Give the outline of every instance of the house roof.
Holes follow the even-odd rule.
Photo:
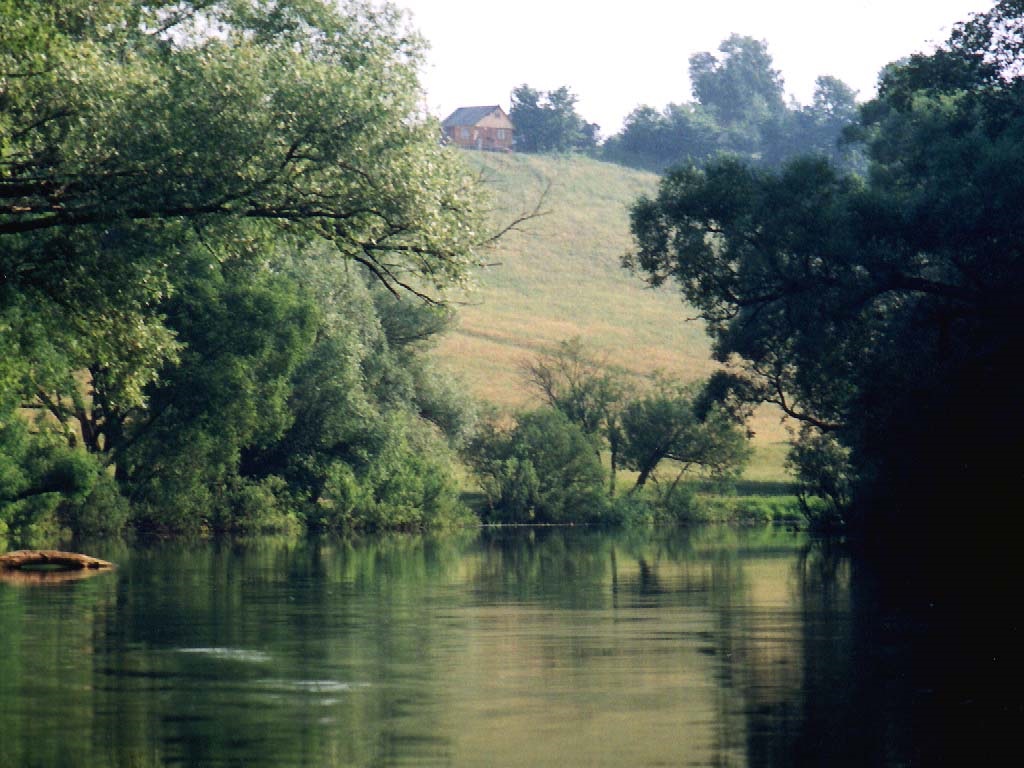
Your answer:
[[[472,126],[476,125],[486,118],[497,112],[507,120],[507,117],[499,105],[492,105],[488,106],[477,106],[461,107],[457,109],[442,122],[442,127],[467,126]]]

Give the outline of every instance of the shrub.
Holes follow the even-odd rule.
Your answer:
[[[115,536],[122,533],[131,515],[129,502],[123,497],[117,484],[111,476],[104,473],[99,476],[86,497],[80,501],[72,500],[64,502],[57,511],[59,523],[77,537],[102,537]]]
[[[342,461],[333,462],[328,469],[322,497],[307,512],[307,523],[312,529],[342,531],[398,529],[422,529],[450,527],[465,521],[469,515],[459,500],[458,489],[448,446],[443,436],[428,424],[411,418],[396,417],[391,423],[385,449],[363,468],[355,468]]]
[[[607,512],[608,503],[603,491],[604,473],[595,446],[579,427],[558,411],[547,407],[521,415],[511,430],[501,430],[492,425],[483,429],[470,444],[467,458],[477,475],[488,501],[487,521],[506,523],[551,523],[600,522]]]
[[[211,521],[215,530],[246,534],[279,532],[288,533],[297,531],[300,524],[294,509],[294,503],[285,480],[274,475],[259,479],[238,478],[229,490],[225,504],[220,507],[218,517]]]

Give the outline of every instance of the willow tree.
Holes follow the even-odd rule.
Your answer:
[[[268,271],[274,253],[318,240],[329,244],[334,258],[360,266],[391,290],[433,299],[466,278],[479,236],[475,184],[453,153],[439,146],[436,123],[421,114],[417,72],[424,46],[394,7],[352,1],[342,6],[323,0],[233,0],[181,2],[0,0],[0,252],[0,339],[5,359],[0,375],[0,424],[10,422],[19,405],[45,415],[40,425],[114,463],[127,425],[146,417],[146,390],[181,354],[181,341],[163,317],[167,298],[179,290],[179,267],[205,259],[213,270],[237,262]]]

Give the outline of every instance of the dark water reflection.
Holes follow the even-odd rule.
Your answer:
[[[0,766],[596,766],[983,765],[1016,764],[1013,736],[1024,721],[1018,692],[1017,601],[979,599],[977,591],[903,589],[910,580],[853,562],[832,547],[780,531],[609,535],[579,530],[476,532],[448,538],[386,538],[355,543],[290,541],[93,548],[91,553],[120,563],[116,572],[54,585],[0,582]]]

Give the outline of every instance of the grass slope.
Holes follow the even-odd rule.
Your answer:
[[[620,267],[620,259],[630,246],[628,207],[639,195],[655,191],[657,176],[581,157],[465,153],[468,161],[479,168],[493,196],[495,227],[533,209],[547,188],[542,206],[543,214],[505,235],[487,257],[494,264],[478,274],[478,286],[461,309],[459,329],[444,343],[443,354],[469,383],[474,394],[502,406],[523,406],[530,398],[517,369],[539,349],[579,335],[589,347],[612,363],[642,376],[659,369],[690,379],[706,376],[712,368],[708,342],[700,322],[686,320],[691,314],[672,290],[653,291]]]
[[[507,409],[537,404],[521,377],[520,366],[542,348],[576,335],[607,361],[641,377],[660,371],[687,381],[705,377],[715,368],[702,324],[673,288],[653,290],[620,267],[620,257],[630,249],[629,206],[642,194],[656,192],[658,176],[583,157],[464,152],[467,162],[478,168],[493,197],[493,221],[496,228],[533,209],[547,189],[542,205],[543,214],[504,236],[486,258],[494,264],[478,274],[476,290],[465,297],[458,328],[441,343],[439,354],[467,385],[472,395]],[[786,438],[777,415],[766,413],[755,420],[759,455],[751,469],[762,479],[781,477],[780,450],[775,444]]]

